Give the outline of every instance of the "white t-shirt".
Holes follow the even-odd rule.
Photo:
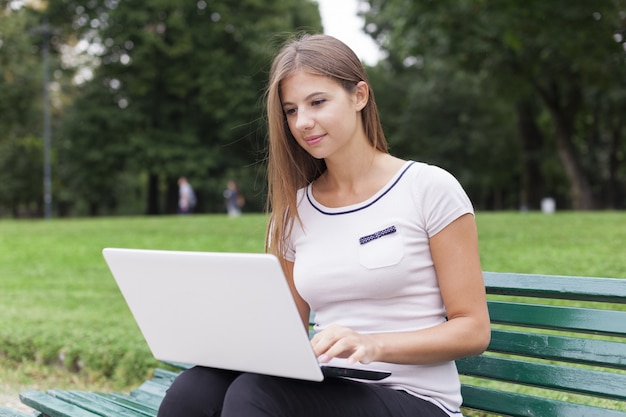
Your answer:
[[[431,327],[446,321],[446,316],[429,247],[429,239],[463,214],[473,213],[472,204],[459,183],[452,175],[440,168],[422,163],[408,161],[396,175],[376,194],[364,202],[340,208],[328,208],[316,201],[312,194],[310,185],[298,192],[298,211],[303,227],[296,221],[288,243],[287,259],[294,262],[294,280],[298,291],[316,313],[316,330],[321,330],[333,323],[364,333],[408,331]],[[455,363],[451,362],[426,365],[408,365],[377,363],[362,366],[389,370],[393,375],[379,382],[434,402],[450,415],[460,415],[460,384]]]

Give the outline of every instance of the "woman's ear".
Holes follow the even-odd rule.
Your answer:
[[[369,86],[365,81],[361,81],[357,83],[355,91],[355,102],[357,110],[358,111],[362,110],[368,102],[369,98]]]

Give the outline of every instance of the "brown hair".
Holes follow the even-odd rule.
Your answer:
[[[269,141],[268,158],[268,197],[266,209],[270,216],[266,239],[266,250],[282,259],[285,254],[285,239],[289,236],[294,220],[298,219],[296,195],[298,189],[306,186],[320,176],[327,169],[324,160],[315,158],[302,149],[289,130],[281,102],[281,91],[282,81],[299,70],[312,74],[326,76],[338,82],[351,94],[359,81],[364,81],[369,84],[363,65],[355,54],[347,45],[335,38],[327,35],[314,35],[304,34],[286,43],[276,56],[271,67],[266,96]],[[364,131],[372,146],[385,153],[388,151],[372,89],[370,88],[368,102],[361,112]]]

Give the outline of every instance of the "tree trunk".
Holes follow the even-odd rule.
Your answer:
[[[570,194],[573,210],[592,210],[595,206],[593,196],[588,178],[582,167],[579,158],[572,141],[572,134],[574,126],[574,116],[561,112],[557,112],[551,109],[551,113],[556,129],[556,141],[558,154],[561,161],[570,184]]]
[[[179,187],[177,181],[173,180],[168,180],[167,184],[166,197],[166,205],[165,203],[166,208],[165,213],[177,213],[178,209],[179,195]]]
[[[147,213],[149,215],[156,215],[160,214],[159,205],[159,179],[158,175],[154,173],[150,173],[148,180]]]
[[[554,79],[547,79],[543,85],[537,82],[535,85],[548,109],[555,127],[557,151],[570,185],[570,199],[574,210],[591,210],[595,206],[588,176],[584,171],[573,141],[573,133],[575,129],[575,122],[580,110],[582,102],[582,91],[578,77],[573,73],[568,74],[563,73],[558,81]]]
[[[622,138],[621,131],[623,130],[619,124],[612,129],[609,158],[609,177],[607,183],[607,201],[606,203],[608,208],[613,209],[617,208],[620,203],[617,201],[619,192],[618,171],[620,163],[619,156],[619,151]]]

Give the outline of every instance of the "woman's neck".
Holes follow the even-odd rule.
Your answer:
[[[398,172],[404,161],[371,147],[371,152],[361,155],[356,155],[348,161],[343,161],[335,159],[327,160],[327,171],[313,183],[313,194],[317,201],[328,207],[343,207],[365,201],[379,191]]]

